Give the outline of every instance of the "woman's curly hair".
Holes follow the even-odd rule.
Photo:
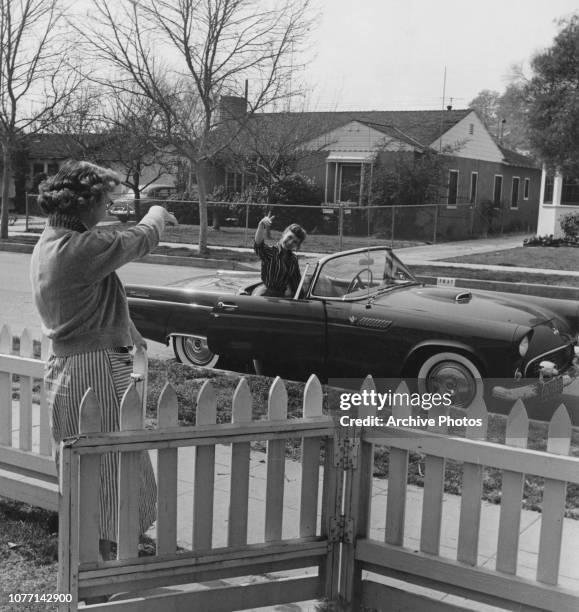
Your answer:
[[[99,202],[103,194],[113,191],[120,182],[119,176],[111,170],[86,161],[68,160],[54,176],[49,177],[39,185],[38,205],[48,215],[59,213],[76,216],[83,209],[89,209]]]

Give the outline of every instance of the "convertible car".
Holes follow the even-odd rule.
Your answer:
[[[301,380],[315,372],[322,380],[364,378],[368,373],[379,378],[405,378],[413,382],[419,392],[451,393],[455,407],[468,407],[484,382],[492,380],[491,395],[502,400],[512,401],[521,398],[558,396],[577,376],[579,306],[573,301],[426,285],[420,283],[389,247],[373,247],[337,253],[308,264],[295,295],[279,298],[251,295],[260,282],[241,288],[233,273],[228,276],[212,275],[211,279],[179,287],[127,286],[131,317],[145,338],[172,344],[177,358],[187,364],[210,367],[223,363],[254,364],[260,373]]]

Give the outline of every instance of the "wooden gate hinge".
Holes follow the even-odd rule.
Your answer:
[[[358,461],[359,439],[343,438],[338,440],[335,449],[334,462],[334,466],[345,470],[357,468]]]
[[[330,520],[330,526],[328,538],[328,543],[345,543],[350,544],[354,542],[354,524],[353,520],[345,517],[345,515],[340,515],[337,517],[332,517]]]

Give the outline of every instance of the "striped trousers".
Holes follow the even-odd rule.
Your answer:
[[[133,371],[132,356],[127,353],[118,353],[111,349],[103,349],[92,352],[62,357],[51,355],[46,363],[45,384],[50,412],[52,437],[54,441],[55,459],[58,467],[59,444],[62,439],[79,434],[79,409],[83,395],[90,386],[93,390],[101,408],[101,432],[119,431],[120,404],[123,395],[130,383],[130,375]],[[117,453],[101,454],[100,487],[100,521],[99,538],[105,540],[117,541],[118,487],[119,458]],[[157,491],[154,474],[148,453],[143,451],[141,459],[140,480],[139,515],[140,532],[145,533],[155,520]]]

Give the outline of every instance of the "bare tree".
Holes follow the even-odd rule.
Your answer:
[[[69,55],[64,52],[68,39],[59,28],[64,17],[59,0],[0,0],[0,144],[2,148],[2,205],[0,219],[0,237],[5,238],[8,234],[8,203],[13,155],[25,135],[45,131],[66,106],[67,99],[78,84],[78,77],[68,64]]]
[[[109,88],[107,107],[103,115],[103,122],[106,126],[106,151],[103,151],[103,160],[113,165],[123,176],[122,183],[134,192],[136,211],[138,215],[141,188],[155,181],[172,169],[176,164],[173,148],[164,136],[162,117],[161,111],[152,100],[138,93]],[[146,171],[149,177],[143,184],[143,176]]]
[[[124,79],[128,88],[136,87],[160,108],[167,137],[178,153],[188,160],[196,170],[200,205],[199,251],[207,251],[207,193],[209,164],[232,141],[255,111],[297,92],[288,90],[289,78],[296,68],[294,57],[301,50],[309,25],[310,0],[280,0],[275,4],[250,0],[153,0],[131,1],[93,0],[99,16],[97,27],[87,38],[99,58],[107,60]],[[221,97],[238,95],[245,79],[251,83],[247,106],[239,112],[217,113]]]

